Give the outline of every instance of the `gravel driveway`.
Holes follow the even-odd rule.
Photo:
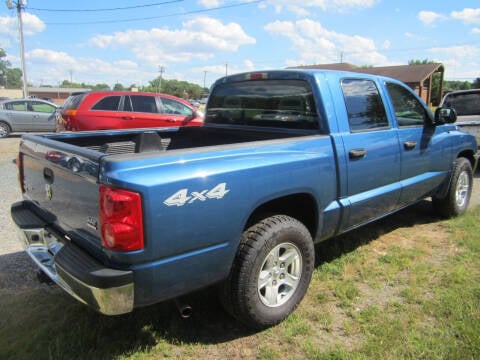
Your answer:
[[[17,169],[14,160],[17,154],[20,136],[0,139],[0,181],[1,197],[2,201],[0,207],[0,227],[2,230],[2,236],[0,242],[0,287],[6,289],[14,289],[20,284],[23,286],[40,286],[35,277],[34,267],[23,251],[23,249],[18,239],[18,234],[10,216],[10,207],[12,203],[21,200],[21,195],[18,184],[17,177]],[[480,204],[480,174],[477,170],[474,182],[474,192],[473,192],[470,206],[475,206]]]

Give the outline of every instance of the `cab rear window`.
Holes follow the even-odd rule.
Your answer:
[[[210,95],[207,109],[206,122],[218,124],[228,124],[262,126],[304,129],[319,129],[319,117],[310,84],[302,80],[264,80],[252,80],[219,84]]]

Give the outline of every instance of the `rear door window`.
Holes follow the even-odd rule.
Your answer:
[[[155,98],[154,96],[131,95],[129,98],[130,98],[132,110],[133,112],[154,113],[158,113],[158,110]]]
[[[389,125],[386,114],[385,108],[376,85],[374,81],[366,79],[343,79],[341,85],[344,96],[345,103],[348,114],[349,125],[352,132],[377,129],[387,128]]]

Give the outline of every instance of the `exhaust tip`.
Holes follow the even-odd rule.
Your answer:
[[[188,304],[180,303],[178,299],[175,299],[174,301],[177,308],[179,312],[181,318],[186,319],[191,317],[193,312],[192,307]]]

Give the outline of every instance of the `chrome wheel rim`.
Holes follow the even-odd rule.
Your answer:
[[[300,282],[302,270],[302,257],[300,251],[294,244],[288,243],[283,243],[278,245],[269,252],[262,265],[258,277],[258,283],[257,287],[259,296],[261,301],[265,306],[272,307],[277,307],[282,305],[288,301],[294,293]]]
[[[8,131],[5,125],[1,124],[0,125],[0,137],[4,137],[7,136],[8,132]]]
[[[458,178],[456,186],[455,195],[456,202],[457,206],[461,208],[465,206],[467,201],[470,187],[470,179],[468,173],[464,171],[465,172],[461,172]]]

